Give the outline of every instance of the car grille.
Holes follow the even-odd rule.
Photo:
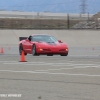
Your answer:
[[[67,51],[65,49],[61,49],[58,51]]]
[[[43,49],[43,51],[52,51],[49,49]]]

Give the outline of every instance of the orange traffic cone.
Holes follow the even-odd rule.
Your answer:
[[[87,48],[84,49],[87,50]]]
[[[94,47],[91,49],[94,50]]]
[[[2,46],[1,51],[2,55],[4,52],[4,48]]]
[[[25,59],[24,51],[22,51],[21,57],[19,62],[27,62]]]
[[[9,45],[8,50],[10,50],[10,46]]]

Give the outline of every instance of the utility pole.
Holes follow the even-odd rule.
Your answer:
[[[87,7],[86,2],[88,0],[81,0],[81,6],[80,4],[81,8],[81,13],[84,14],[86,13],[86,5]]]
[[[70,24],[69,21],[69,14],[67,14],[67,24],[68,30],[70,28],[69,25]]]

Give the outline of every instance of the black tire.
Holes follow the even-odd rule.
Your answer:
[[[53,54],[47,54],[47,56],[53,56]]]
[[[22,44],[20,44],[19,49],[19,53],[21,56],[23,49]],[[24,55],[26,55],[28,54],[24,52]]]
[[[64,54],[59,54],[62,56],[68,56],[68,53]]]
[[[33,45],[32,50],[32,55],[34,56],[38,56],[37,52],[36,51],[36,45]]]
[[[23,47],[22,49],[22,44],[20,44],[19,48],[19,52],[20,56],[22,53]]]
[[[25,57],[26,55],[28,54],[24,52]]]

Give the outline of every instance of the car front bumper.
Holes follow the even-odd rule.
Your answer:
[[[68,54],[68,51],[70,50],[66,49],[50,49],[52,50],[48,49],[37,49],[37,53],[40,54]]]

